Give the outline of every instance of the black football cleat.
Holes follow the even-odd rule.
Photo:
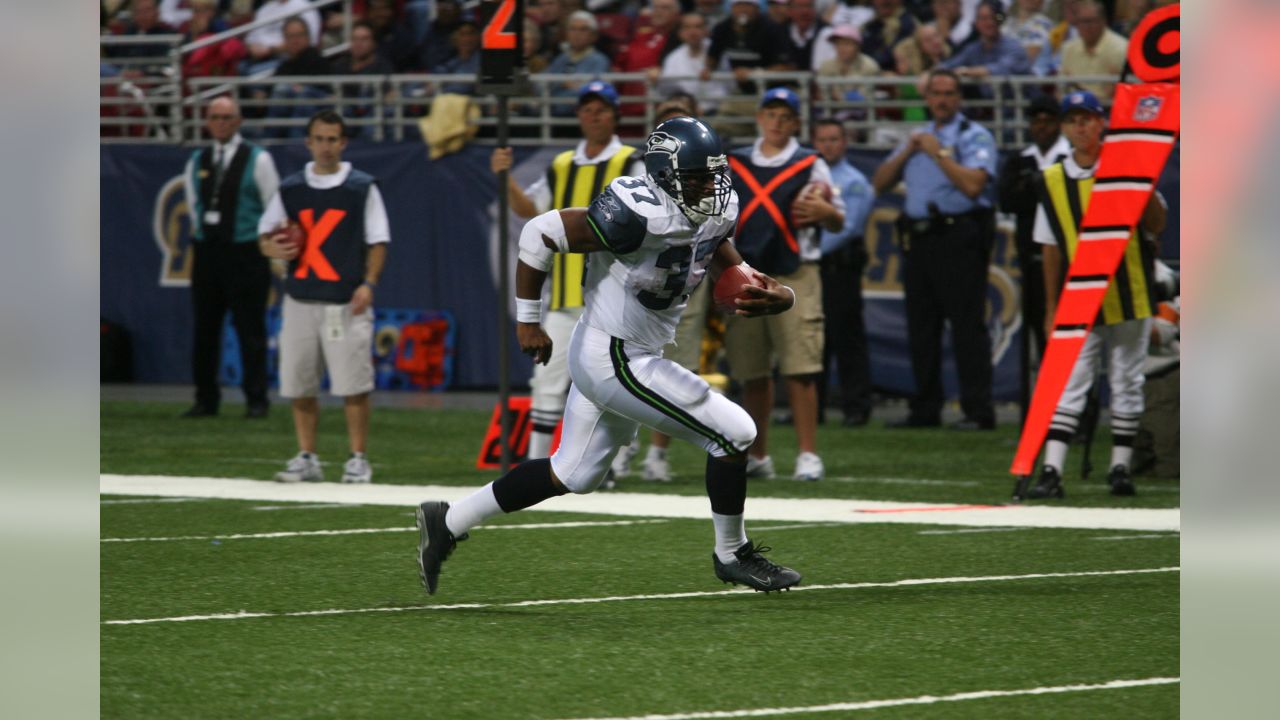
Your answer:
[[[1107,481],[1110,487],[1110,493],[1114,496],[1134,496],[1136,493],[1136,489],[1132,481],[1128,468],[1122,465],[1116,465],[1108,472]]]
[[[800,583],[802,576],[795,570],[775,564],[764,558],[762,553],[770,551],[772,548],[748,542],[734,552],[738,562],[725,564],[713,553],[714,568],[717,578],[726,583],[746,585],[757,591],[767,592],[787,589]]]
[[[458,541],[468,539],[467,533],[456,539],[447,527],[445,519],[449,506],[447,502],[429,501],[421,504],[416,513],[416,521],[420,536],[418,547],[418,561],[421,581],[428,595],[435,593],[442,564],[454,550]]]
[[[1036,485],[1029,490],[1027,497],[1034,499],[1063,498],[1065,494],[1062,485],[1062,480],[1059,472],[1052,467],[1047,465],[1042,468],[1040,477]]]

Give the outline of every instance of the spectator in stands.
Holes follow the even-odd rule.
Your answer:
[[[862,51],[875,60],[880,67],[888,67],[893,65],[892,49],[900,40],[911,36],[919,22],[902,7],[902,0],[874,0],[875,17],[864,25],[861,29],[863,40]]]
[[[162,72],[169,63],[168,55],[170,46],[164,43],[111,46],[108,53],[111,58],[141,60],[154,59],[156,63],[121,63],[124,75],[132,77]],[[177,34],[177,30],[161,21],[155,0],[132,0],[130,19],[119,34],[124,35],[158,35]]]
[[[1012,11],[1002,27],[1002,33],[1006,36],[1018,41],[1022,45],[1034,67],[1039,56],[1049,45],[1049,34],[1053,27],[1052,21],[1041,12],[1045,0],[1016,0]]]
[[[841,0],[828,8],[829,12],[824,13],[829,24],[833,26],[848,25],[861,29],[866,23],[875,17],[875,12],[870,6],[870,0]]]
[[[1036,75],[1045,76],[1057,73],[1060,67],[1063,47],[1067,42],[1078,37],[1078,32],[1075,26],[1077,9],[1083,0],[1062,0],[1061,9],[1061,20],[1049,31],[1049,52],[1043,52],[1037,57],[1033,70]]]
[[[1065,77],[1082,76],[1104,76],[1117,77],[1125,66],[1128,42],[1126,38],[1107,27],[1104,8],[1101,4],[1092,0],[1084,0],[1076,6],[1075,27],[1080,36],[1063,44],[1060,74]],[[1105,104],[1109,103],[1114,93],[1114,83],[1077,83],[1077,86],[1092,93]]]
[[[791,68],[786,50],[788,43],[785,29],[766,17],[761,17],[760,6],[753,0],[733,0],[730,16],[713,28],[704,71],[704,78],[720,67],[722,60],[727,60],[735,75],[739,92],[746,94],[755,94],[759,92],[754,83],[747,80],[751,69],[761,68],[767,70],[787,70]]]
[[[1129,0],[1120,3],[1116,10],[1116,15],[1112,23],[1112,29],[1126,38],[1130,37],[1138,24],[1146,14],[1152,10],[1154,5],[1154,0]]]
[[[267,0],[256,11],[253,18],[255,22],[280,18],[280,22],[263,26],[249,32],[245,37],[245,42],[248,48],[250,65],[242,70],[247,75],[276,68],[280,64],[282,55],[287,53],[285,46],[284,19],[295,15],[305,23],[309,37],[308,45],[313,45],[319,42],[321,26],[320,14],[311,8],[307,0]]]
[[[309,26],[301,19],[295,17],[284,21],[284,58],[276,69],[275,76],[282,79],[293,77],[331,75],[331,65],[311,43]],[[303,105],[290,102],[305,99],[322,99],[331,96],[327,85],[285,81],[276,83],[271,90],[271,104],[266,115],[270,119],[306,119],[318,112],[318,108],[311,104]],[[267,128],[267,134],[272,137],[306,137],[305,123],[292,124]]]
[[[728,15],[724,0],[694,0],[694,10],[705,18],[709,29],[715,26],[725,19]]]
[[[894,47],[895,69],[897,74],[908,77],[915,77],[928,72],[950,56],[950,49],[937,25],[931,23],[918,26],[912,36],[901,41]]]
[[[382,89],[382,76],[395,72],[392,64],[380,53],[372,25],[368,21],[359,20],[352,25],[349,51],[333,62],[333,73],[339,75],[366,75],[378,77],[367,82],[347,83],[339,88],[344,101],[341,106],[345,115],[353,120],[368,117],[372,110],[372,101]],[[352,137],[359,135],[362,127],[347,125]]]
[[[977,8],[974,23],[978,36],[978,40],[964,47],[951,57],[941,63],[941,67],[954,70],[960,78],[982,78],[1030,74],[1030,62],[1020,42],[1001,34],[1001,24],[1004,18],[997,2],[984,0]],[[984,96],[989,94],[990,86],[984,85],[982,89]]]
[[[544,72],[550,61],[549,57],[542,52],[543,40],[543,27],[527,15],[524,21],[524,31],[522,51],[524,56],[525,66],[529,73],[537,73]]]
[[[564,0],[536,0],[536,4],[530,10],[530,14],[534,16],[543,29],[543,43],[542,52],[553,59],[562,51],[562,43],[567,40],[567,23],[570,12],[565,9]]]
[[[813,145],[830,167],[834,191],[844,199],[845,215],[843,227],[839,231],[822,230],[820,244],[822,256],[820,263],[825,336],[822,374],[818,384],[819,423],[824,421],[832,359],[837,372],[843,416],[842,425],[847,428],[864,426],[868,422],[872,408],[869,350],[863,317],[862,278],[868,259],[864,231],[876,194],[864,174],[852,165],[847,158],[848,136],[843,125],[837,120],[819,120],[813,127]]]
[[[850,26],[838,26],[830,33],[829,42],[836,48],[836,57],[825,62],[817,71],[818,77],[863,78],[880,74],[880,67],[876,61],[861,52],[861,35],[857,28]],[[849,100],[865,100],[873,91],[871,86],[865,83],[849,84],[840,83],[829,86],[829,98],[836,101]]]
[[[680,19],[680,5],[678,0],[651,0],[650,7],[637,18],[637,26],[631,40],[620,46],[614,57],[614,68],[619,72],[653,71],[651,75],[656,75],[664,57],[674,49],[678,41],[676,36]],[[619,86],[621,95],[643,95],[644,84],[630,81]],[[644,105],[623,104],[622,111],[624,115],[636,115],[644,113]]]
[[[467,18],[461,21],[455,29],[452,38],[455,52],[454,56],[432,70],[436,74],[459,74],[475,76],[478,72],[480,65],[480,28],[474,20]],[[474,93],[474,82],[460,81],[442,83],[439,92],[469,95]]]
[[[954,52],[965,46],[973,39],[975,34],[972,16],[965,16],[961,0],[932,0],[931,7],[933,15],[933,24],[937,27],[948,46]]]
[[[790,0],[787,6],[788,20],[784,26],[788,35],[790,55],[790,64],[798,70],[816,70],[823,62],[834,57],[834,48],[827,40],[832,29],[826,23],[819,19],[815,7],[815,0]]]
[[[432,69],[442,65],[456,54],[452,37],[462,20],[462,14],[459,2],[455,0],[436,0],[436,16],[428,28],[422,43],[418,64],[423,68]]]
[[[789,0],[766,0],[765,8],[767,17],[776,24],[784,26],[788,23],[789,19],[788,14]]]
[[[774,359],[785,382],[799,451],[793,475],[796,480],[818,481],[825,472],[817,450],[818,397],[815,376],[822,368],[823,324],[820,269],[820,229],[839,231],[845,222],[842,196],[834,193],[829,203],[816,193],[801,194],[811,181],[832,185],[830,167],[814,151],[800,147],[795,137],[800,127],[800,101],[791,90],[778,86],[764,93],[756,116],[759,136],[754,143],[729,152],[734,187],[741,207],[753,209],[739,216],[735,244],[744,260],[759,271],[776,276],[796,294],[792,312],[770,318],[750,319],[730,314],[726,320],[726,348],[731,376],[743,386],[743,405],[757,425],[757,436],[749,450],[747,476],[769,478],[776,474],[768,450],[768,430],[774,398]]]
[[[239,344],[247,418],[264,419],[268,413],[267,332],[265,315],[271,282],[269,264],[257,250],[257,224],[269,200],[276,194],[280,181],[272,156],[260,147],[244,140],[239,133],[241,115],[239,106],[231,97],[219,97],[208,103],[205,126],[213,142],[211,147],[195,150],[183,170],[184,192],[192,228],[194,261],[191,279],[193,318],[192,376],[196,387],[195,404],[181,417],[200,418],[218,415],[221,397],[217,371],[221,365],[223,325],[229,311]]]
[[[183,28],[192,18],[195,12],[196,0],[160,0],[158,12],[161,22],[172,27]]]
[[[662,78],[658,86],[662,92],[669,93],[678,90],[701,99],[704,113],[714,113],[718,105],[717,100],[725,96],[728,90],[721,81],[699,79],[706,64],[706,55],[709,44],[708,35],[709,28],[706,18],[696,12],[686,14],[680,19],[679,36],[681,43],[663,61],[660,73]],[[691,116],[698,117],[693,112]]]
[[[421,56],[420,45],[411,24],[402,20],[399,16],[393,0],[369,0],[364,18],[372,28],[379,48],[397,72],[404,72],[418,69]]]
[[[247,55],[247,49],[238,38],[231,38],[221,42],[195,50],[186,56],[183,63],[183,78],[236,75],[240,63]],[[192,0],[190,4],[189,22],[185,25],[184,44],[207,36],[225,31],[228,26],[224,21],[217,17],[217,0]]]
[[[597,75],[608,72],[610,68],[610,60],[595,47],[598,31],[598,24],[594,15],[586,11],[575,11],[568,19],[568,44],[564,51],[557,55],[548,66],[545,72],[549,74],[576,74]],[[574,100],[583,84],[582,77],[552,84],[551,95],[555,98]],[[561,116],[573,116],[576,111],[572,101],[551,106],[553,114]]]

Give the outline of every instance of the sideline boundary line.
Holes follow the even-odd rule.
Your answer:
[[[212,541],[254,539],[271,539],[295,537],[335,536],[384,533],[417,532],[417,527],[397,527],[395,528],[367,528],[332,530],[267,532],[261,533],[197,536],[110,538],[101,538],[100,543],[121,543],[183,541]],[[655,524],[669,522],[664,519],[647,520],[599,521],[571,521],[556,523],[533,523],[502,525],[480,526],[471,530],[522,530],[625,526]]]
[[[234,620],[260,618],[301,617],[471,609],[504,608],[594,604],[640,600],[660,600],[698,598],[750,594],[755,592],[746,587],[732,590],[701,591],[659,594],[532,600],[501,603],[471,603],[342,609],[284,612],[248,612],[133,619],[103,620],[101,625],[134,625],[215,620]],[[917,578],[883,582],[843,583],[792,587],[793,592],[908,587],[912,586],[1087,577],[1098,577],[1180,572],[1180,566],[1102,571],[1086,571],[1013,575],[940,577],[936,578]]]
[[[989,690],[965,692],[939,696],[925,695],[916,697],[826,704],[822,705],[731,710],[686,712],[667,714],[648,714],[641,716],[618,716],[587,718],[579,718],[574,720],[709,720],[863,710],[915,705],[926,705],[944,702],[957,702],[982,699],[1119,689],[1176,684],[1180,684],[1180,677],[1155,677],[1140,679],[1118,679],[1103,683],[1050,686],[1011,690]]]

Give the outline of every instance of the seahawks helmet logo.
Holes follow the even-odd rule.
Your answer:
[[[646,153],[662,152],[674,157],[680,149],[681,143],[678,139],[664,132],[655,131],[650,134],[648,140]]]

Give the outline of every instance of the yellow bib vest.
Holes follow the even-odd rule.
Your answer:
[[[1152,316],[1151,271],[1154,260],[1147,243],[1142,242],[1135,231],[1131,236],[1122,259],[1109,283],[1097,322],[1108,325]],[[1044,170],[1041,202],[1060,249],[1069,262],[1074,258],[1077,249],[1079,224],[1088,206],[1094,178],[1076,179],[1068,178],[1063,164],[1059,162]]]
[[[608,183],[621,176],[636,149],[624,145],[617,153],[603,162],[581,165],[573,163],[574,150],[565,151],[556,156],[547,172],[547,183],[552,192],[552,209],[561,209],[587,206],[604,188]],[[555,257],[552,270],[551,310],[583,306],[583,287],[586,255],[574,253],[557,253]]]

